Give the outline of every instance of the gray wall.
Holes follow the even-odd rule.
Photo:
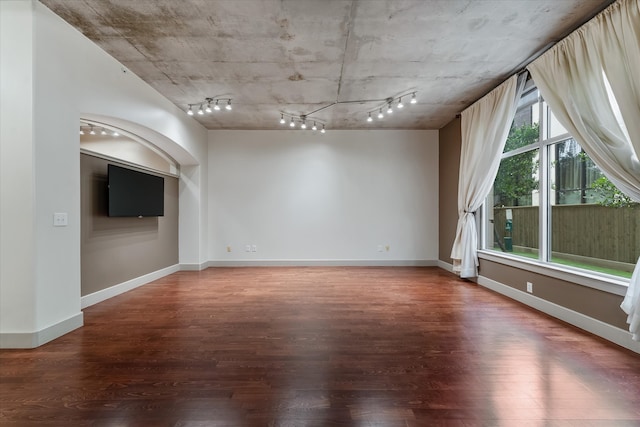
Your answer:
[[[165,217],[134,218],[112,218],[107,216],[107,167],[109,161],[81,153],[81,295],[85,296],[110,287],[178,263],[178,179],[165,176]]]
[[[450,264],[452,261],[450,257],[452,246],[456,231],[458,214],[457,211],[457,200],[459,165],[461,146],[461,130],[460,119],[456,118],[440,130],[439,135],[439,222],[440,226],[439,241],[439,260],[443,261]]]
[[[623,297],[525,270],[481,259],[479,270],[480,275],[518,290],[525,292],[527,280],[535,284],[535,296],[622,329],[627,329],[626,316],[620,307]],[[439,151],[440,188],[439,213],[440,217],[439,260],[451,264],[450,253],[455,234],[457,218],[457,192],[461,139],[460,119],[455,119],[440,130]]]

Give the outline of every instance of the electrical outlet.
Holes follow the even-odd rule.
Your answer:
[[[231,246],[226,246],[226,250],[228,253],[232,252],[232,250]]]
[[[528,293],[533,293],[533,283],[531,282],[526,282],[526,289]]]
[[[251,245],[246,245],[245,247],[245,251],[248,252],[252,251],[251,250]]]
[[[386,245],[385,248],[387,252],[390,250],[390,245]]]
[[[251,245],[251,252],[257,252],[257,245],[253,244],[255,245]]]
[[[377,251],[379,252],[383,252],[383,247],[382,245],[378,245],[377,247]]]
[[[68,217],[67,213],[54,213],[53,216],[53,226],[56,227],[63,227],[68,225]]]

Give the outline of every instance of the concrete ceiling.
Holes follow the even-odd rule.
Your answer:
[[[438,129],[450,121],[454,116],[519,69],[531,57],[610,4],[612,0],[39,0],[80,31],[183,110],[207,97],[232,98],[233,112],[223,111],[193,117],[209,129],[279,129],[280,113],[302,115],[335,102],[381,99],[417,92],[418,103],[372,123],[364,121],[368,112],[382,106],[381,102],[335,104],[308,118],[326,123],[327,129]]]

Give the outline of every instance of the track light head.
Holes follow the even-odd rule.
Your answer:
[[[89,134],[92,135],[96,135],[96,133],[93,126],[92,127],[91,125]]]
[[[82,128],[81,126],[79,132],[80,135],[84,135],[85,133],[83,129]]]
[[[112,134],[112,136],[116,137],[120,135],[119,134],[118,132],[114,130]]]
[[[188,115],[193,116],[194,114],[193,110],[191,105],[190,104],[187,112]]]
[[[203,115],[204,113],[203,107],[201,103],[200,106],[198,110],[198,115]]]
[[[207,105],[205,109],[205,112],[210,113],[212,112],[211,103],[210,99],[207,103]]]
[[[216,101],[213,109],[216,111],[219,111],[220,109],[219,102],[217,99]]]
[[[232,99],[229,99],[226,106],[225,105],[225,109],[230,111],[231,109],[232,111],[231,100]]]
[[[315,117],[316,113],[339,104],[360,104],[375,103],[379,105],[373,107],[373,109],[365,110],[366,115],[365,119],[367,123],[373,122],[376,116],[381,121],[384,117],[384,112],[389,115],[393,114],[395,106],[399,110],[404,108],[403,98],[411,97],[409,102],[413,104],[416,103],[416,92],[402,92],[399,96],[395,96],[379,99],[345,100],[332,102],[318,108],[306,114],[294,114],[286,113],[290,120],[289,126],[292,128],[296,127],[296,120],[302,129],[308,129],[306,118],[313,122],[313,126],[309,125],[312,130],[320,129],[321,133],[326,133],[325,124],[322,124],[322,129],[319,128],[315,121],[311,120],[310,117]],[[285,123],[284,113],[280,109],[280,123],[283,124]],[[227,99],[229,104],[232,99],[226,98],[222,98],[223,101]]]

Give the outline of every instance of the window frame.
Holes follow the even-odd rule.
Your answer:
[[[539,155],[539,205],[539,246],[537,259],[523,257],[493,250],[493,245],[488,246],[488,222],[490,206],[485,202],[480,209],[478,221],[480,233],[478,253],[478,258],[552,277],[565,281],[619,295],[624,296],[629,285],[630,279],[580,268],[562,265],[551,261],[552,217],[550,195],[550,151],[556,144],[575,138],[568,132],[549,138],[551,109],[538,91],[538,119],[540,123],[538,141],[501,154],[500,160],[538,149]],[[533,80],[529,80],[524,88],[523,95],[533,90],[538,90]],[[518,107],[519,109],[532,106],[536,102],[530,102]]]

